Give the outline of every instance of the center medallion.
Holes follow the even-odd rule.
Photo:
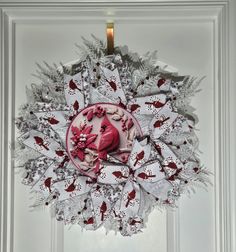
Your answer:
[[[127,163],[135,137],[141,136],[142,134],[139,124],[131,114],[121,107],[115,104],[109,103],[98,103],[87,107],[78,113],[78,114],[73,120],[68,129],[66,141],[67,150],[71,160],[76,167],[83,173],[91,177],[96,177],[96,173],[98,173],[101,167],[101,162],[110,158],[114,158],[123,163]]]

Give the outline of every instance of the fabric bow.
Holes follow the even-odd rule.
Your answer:
[[[116,215],[123,219],[127,219],[132,217],[135,218],[140,211],[141,201],[143,200],[142,196],[144,192],[152,194],[157,200],[166,200],[168,192],[173,186],[165,179],[166,177],[165,173],[160,164],[158,160],[152,161],[148,161],[151,155],[151,151],[152,147],[147,138],[140,141],[135,140],[128,160],[127,165],[113,164],[104,164],[97,179],[99,183],[104,184],[116,185],[121,184],[125,184],[120,198],[115,204],[114,208]]]

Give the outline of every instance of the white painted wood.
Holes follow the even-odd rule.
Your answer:
[[[66,62],[74,59],[74,42],[72,38],[71,44],[61,35],[66,28],[71,29],[83,23],[89,29],[81,33],[86,37],[96,26],[97,35],[104,34],[103,25],[106,20],[112,18],[117,24],[117,43],[124,44],[124,32],[126,32],[125,39],[132,50],[141,52],[158,49],[160,59],[177,67],[182,71],[196,75],[204,73],[208,76],[204,83],[203,91],[194,100],[200,118],[199,129],[207,127],[206,131],[200,131],[199,135],[203,152],[202,160],[214,173],[213,181],[214,185],[207,193],[197,190],[197,194],[190,199],[183,198],[180,203],[180,209],[174,213],[167,213],[167,225],[163,221],[164,217],[159,214],[157,224],[166,225],[167,231],[167,237],[161,235],[162,241],[166,239],[165,244],[151,244],[152,247],[160,245],[159,251],[178,252],[183,252],[187,251],[228,252],[236,251],[235,236],[236,222],[235,215],[236,203],[235,182],[235,136],[234,127],[236,120],[234,111],[236,90],[234,85],[236,56],[234,47],[236,40],[234,27],[236,10],[235,1],[177,1],[125,1],[93,3],[85,1],[72,3],[60,1],[52,2],[33,1],[21,3],[9,1],[5,3],[0,2],[1,12],[1,119],[0,129],[1,135],[1,197],[1,226],[1,252],[9,252],[54,251],[64,252],[83,249],[78,246],[87,240],[76,243],[77,234],[83,237],[75,227],[71,231],[66,230],[63,240],[63,226],[50,219],[50,214],[44,211],[36,214],[28,212],[27,205],[28,191],[19,185],[19,176],[14,174],[11,158],[13,148],[8,148],[13,141],[14,135],[13,120],[15,113],[15,108],[24,101],[24,92],[19,96],[23,86],[31,81],[29,74],[34,72],[33,62],[45,60],[51,62],[58,62],[59,58]],[[191,42],[192,48],[179,38],[168,43],[168,35],[162,30],[172,27],[180,30],[181,25],[186,28],[189,24],[195,32],[197,27],[202,27],[202,35],[198,38],[203,51],[209,46],[210,53],[205,51],[206,59],[201,59],[202,55],[193,50],[195,41]],[[128,27],[142,26],[146,33],[146,38],[152,27],[163,32],[160,38],[154,36],[154,41],[147,38],[142,44],[131,42],[140,37],[136,34],[131,32]],[[107,241],[112,242],[116,238],[105,237],[103,243],[107,250]],[[45,36],[39,36],[47,25],[51,26]],[[38,37],[29,35],[36,27],[39,31]],[[41,40],[41,50],[35,53],[34,48]],[[37,232],[42,236],[37,246]],[[197,34],[193,32],[188,35],[190,40]],[[204,105],[201,101],[206,99],[209,94],[209,100]],[[21,51],[20,45],[25,44],[25,51]],[[79,43],[79,31],[75,40]],[[46,57],[42,51],[45,45]],[[66,50],[59,50],[59,45]],[[18,99],[13,99],[16,92]],[[19,74],[22,69],[27,72]],[[55,39],[58,45],[54,48]],[[158,243],[158,232],[155,238]],[[188,57],[192,53],[196,57]]]

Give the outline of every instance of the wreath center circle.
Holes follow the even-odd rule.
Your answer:
[[[143,135],[139,124],[133,115],[119,105],[110,103],[97,103],[87,107],[79,112],[74,118],[68,128],[66,138],[67,153],[75,166],[84,174],[91,177],[96,177],[101,167],[101,162],[107,160],[108,155],[111,156],[124,164],[128,162],[129,157],[135,137],[139,137]]]

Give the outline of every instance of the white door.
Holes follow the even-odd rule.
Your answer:
[[[2,4],[2,40],[2,126],[1,137],[2,165],[1,252],[74,252],[117,251],[138,252],[144,251],[155,252],[217,252],[235,252],[235,214],[233,210],[235,206],[235,189],[232,178],[235,174],[233,167],[233,152],[235,145],[233,135],[229,135],[236,117],[232,113],[234,101],[232,100],[234,89],[232,81],[233,75],[229,63],[234,52],[228,50],[234,47],[229,38],[234,35],[228,31],[228,17],[233,24],[232,8],[236,11],[233,1],[211,1],[207,4],[197,1],[183,1],[147,3],[143,2],[90,4],[85,2],[81,4],[58,3],[46,4]],[[158,50],[159,59],[177,68],[180,74],[202,77],[206,76],[201,85],[202,91],[191,100],[199,119],[197,134],[199,138],[202,164],[212,172],[211,180],[213,185],[208,187],[208,192],[201,188],[196,188],[196,193],[190,197],[184,196],[180,199],[178,209],[169,212],[156,210],[150,215],[148,223],[142,234],[135,235],[129,238],[111,233],[106,235],[104,229],[93,232],[82,231],[79,226],[68,227],[54,221],[46,207],[32,212],[29,207],[32,202],[28,188],[21,184],[21,172],[17,169],[13,169],[13,162],[11,158],[15,131],[13,122],[19,106],[26,101],[25,86],[38,81],[31,74],[36,72],[36,62],[65,63],[77,59],[75,43],[82,44],[81,36],[88,38],[93,34],[105,40],[105,23],[110,20],[115,21],[115,45],[127,45],[133,51],[141,54],[150,51]]]

